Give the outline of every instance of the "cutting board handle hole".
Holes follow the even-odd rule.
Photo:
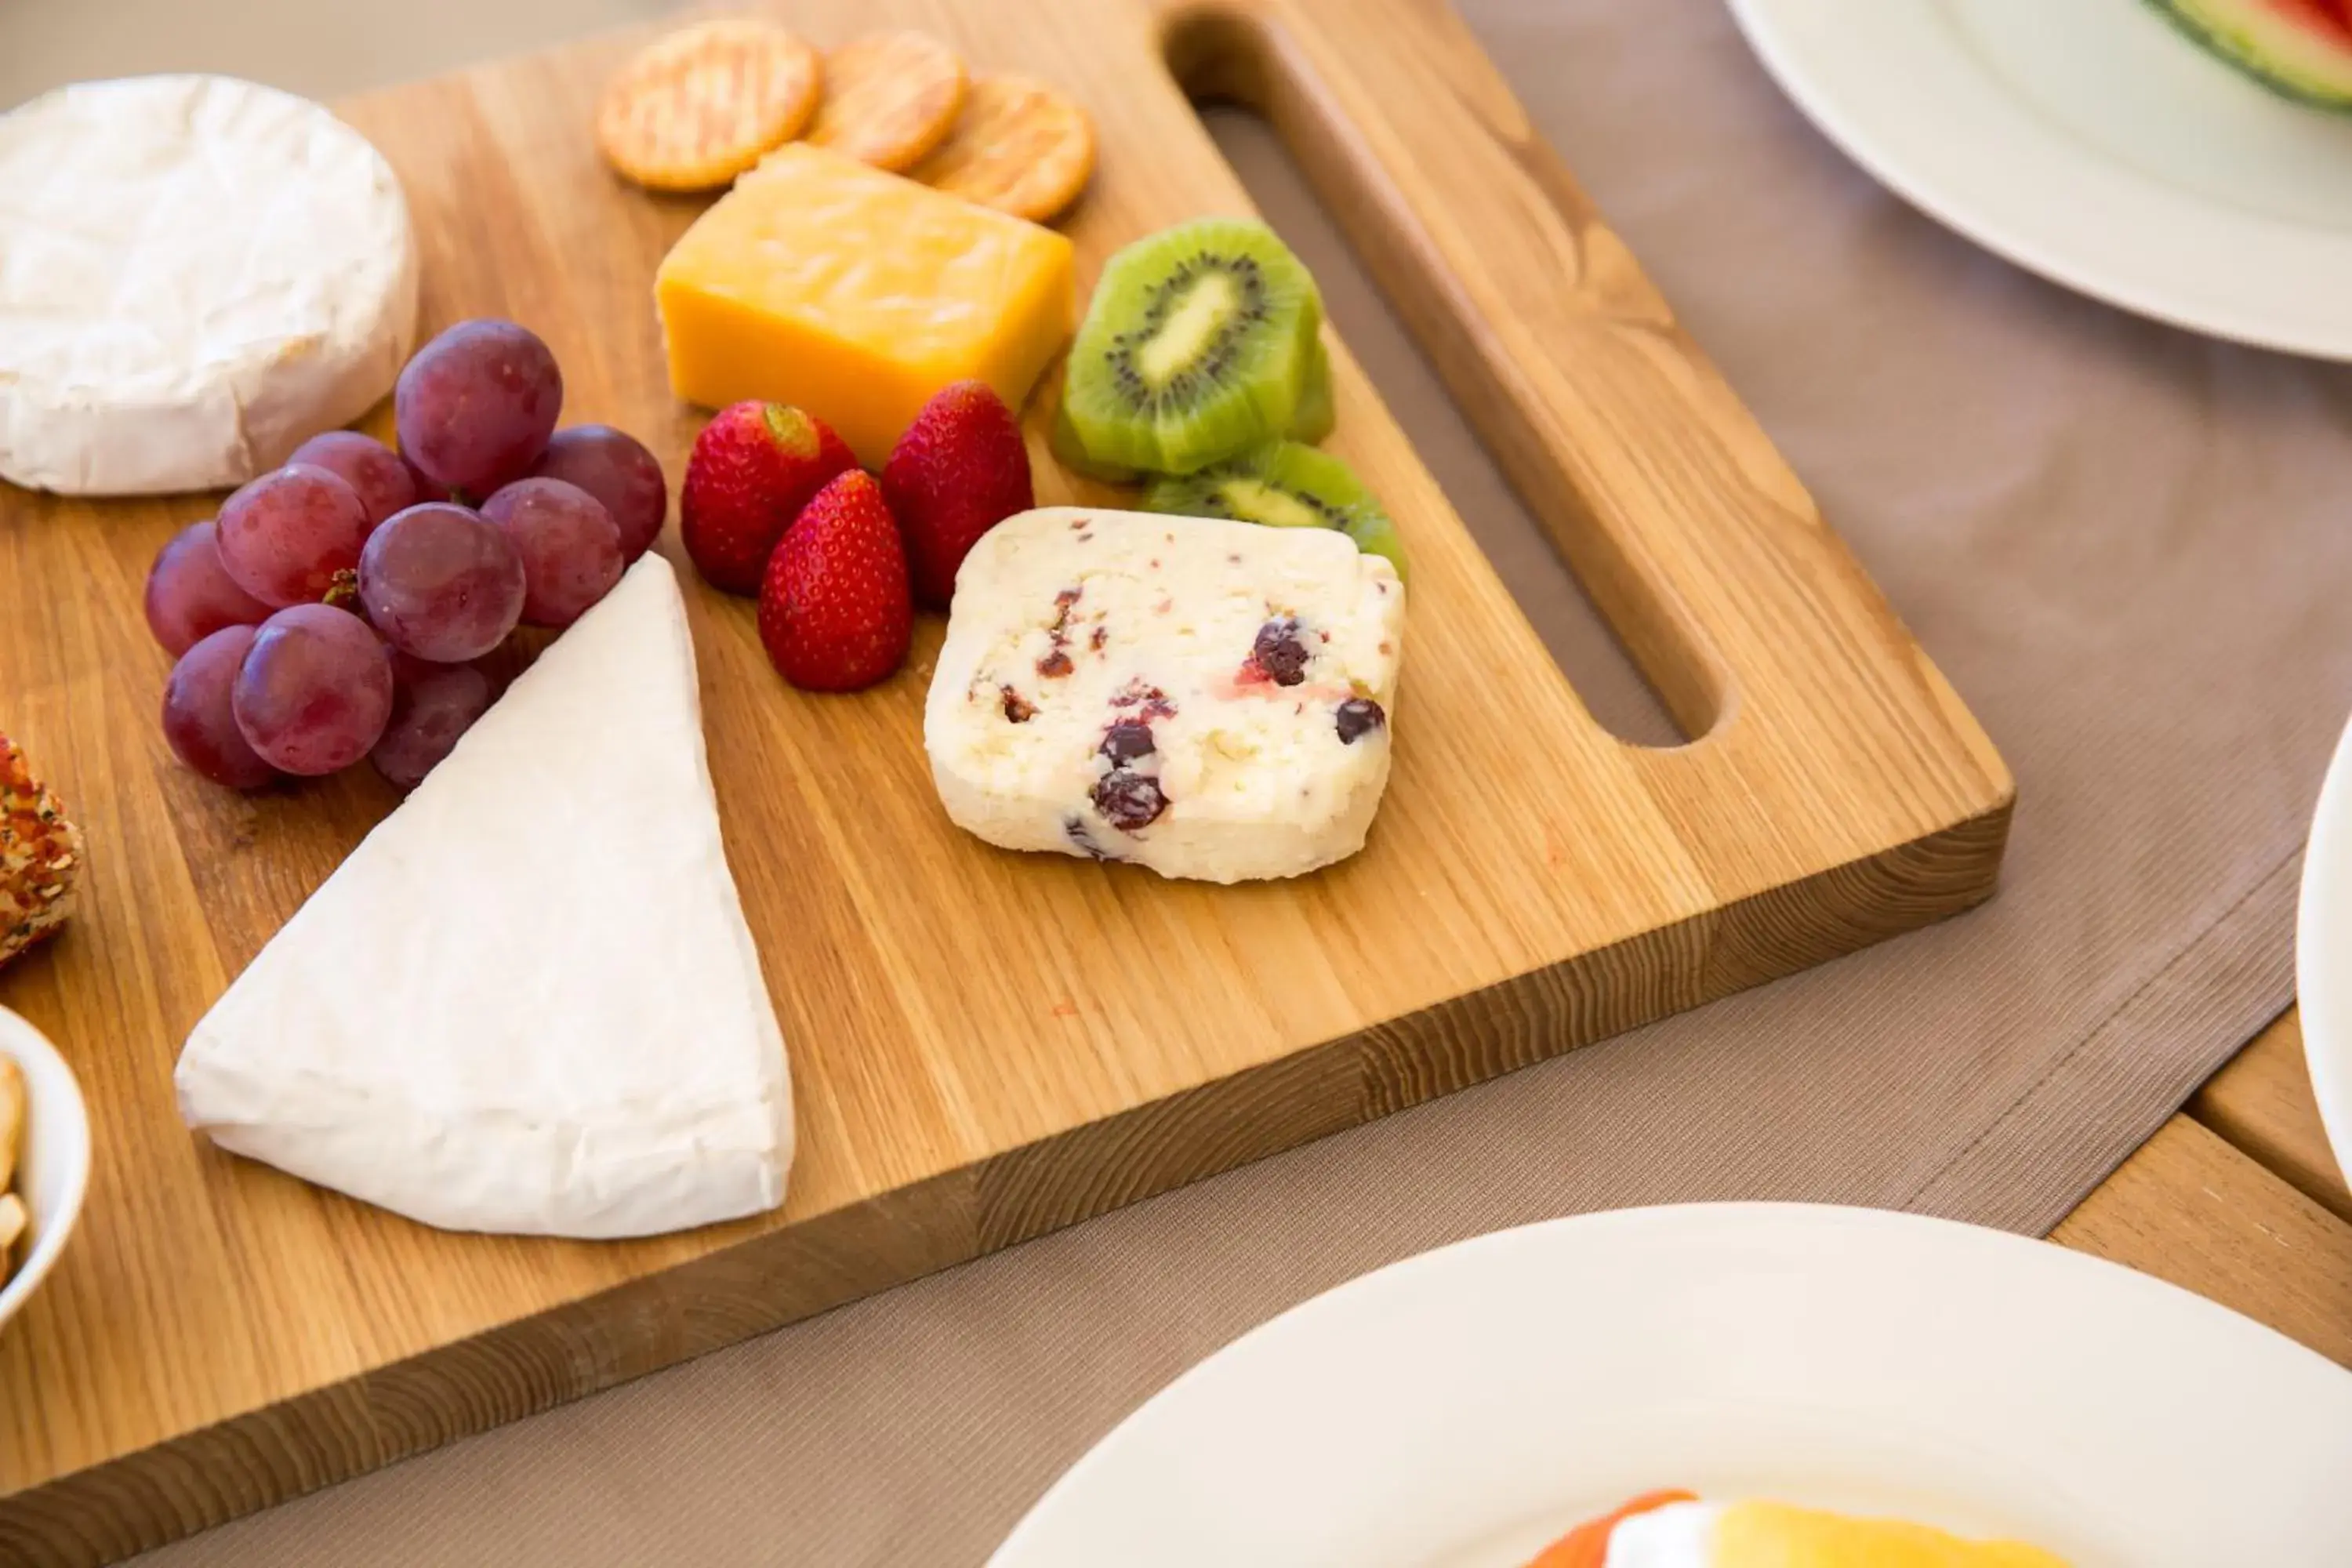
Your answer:
[[[1212,7],[1177,13],[1164,37],[1168,63],[1260,210],[1286,215],[1277,227],[1321,281],[1332,319],[1359,363],[1391,406],[1443,411],[1406,431],[1419,457],[1446,494],[1597,723],[1629,744],[1662,748],[1680,745],[1712,728],[1719,712],[1718,686],[1712,679],[1683,679],[1683,701],[1670,700],[1667,682],[1653,682],[1581,578],[1505,475],[1408,325],[1394,296],[1381,287],[1333,210],[1330,185],[1315,180],[1272,111],[1284,100],[1281,75],[1287,68],[1263,26],[1248,16]]]

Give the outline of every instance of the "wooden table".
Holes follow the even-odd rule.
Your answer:
[[[2060,1225],[2053,1242],[2122,1263],[2178,1284],[2269,1324],[2341,1363],[2352,1366],[2352,1194],[2330,1153],[2305,1067],[2297,1016],[2292,1009],[2253,1040]]]

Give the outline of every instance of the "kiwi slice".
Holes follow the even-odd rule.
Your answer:
[[[1292,439],[1310,445],[1328,437],[1336,425],[1336,408],[1328,352],[1318,337],[1310,340],[1299,401],[1288,433]],[[1087,453],[1063,405],[1058,400],[1049,429],[1049,447],[1058,462],[1074,473],[1106,484],[1128,485],[1144,477],[1139,471],[1097,461]]]
[[[1144,491],[1143,505],[1150,511],[1184,516],[1224,518],[1272,527],[1324,527],[1346,532],[1361,551],[1386,556],[1403,578],[1407,571],[1404,551],[1392,521],[1345,462],[1334,456],[1294,441],[1281,439],[1187,476],[1159,478]]]
[[[1134,482],[1142,476],[1136,470],[1097,461],[1087,451],[1068,416],[1066,405],[1057,405],[1049,430],[1049,448],[1055,458],[1067,469],[1085,478],[1113,485],[1123,485]]]
[[[1336,409],[1328,353],[1318,337],[1310,341],[1299,400],[1287,433],[1292,440],[1312,445],[1327,437],[1336,426]]]
[[[1079,448],[1097,465],[1170,474],[1187,474],[1286,434],[1297,414],[1321,317],[1320,295],[1304,265],[1261,222],[1207,217],[1181,224],[1124,247],[1108,261],[1069,354],[1063,404]]]

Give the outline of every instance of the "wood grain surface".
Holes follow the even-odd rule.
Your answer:
[[[2197,1097],[2061,1224],[2052,1239],[2171,1281],[2272,1326],[2340,1363],[2352,1367],[2352,1224],[2324,1199],[2342,1202],[2343,1179],[2323,1142],[2315,1152],[2302,1146],[2303,1131],[2318,1123],[2292,1011],[2239,1054]]]
[[[2352,1222],[2352,1195],[2328,1142],[2306,1068],[2298,1014],[2292,1009],[2250,1044],[2201,1089],[2189,1108],[2189,1114],[2315,1202],[2347,1222]]]
[[[726,842],[790,1047],[802,1143],[781,1214],[647,1242],[602,1245],[439,1234],[213,1151],[180,1126],[169,1071],[187,1028],[394,798],[367,773],[246,799],[177,769],[154,723],[165,660],[140,622],[139,586],[155,548],[211,500],[82,505],[0,490],[0,716],[79,811],[91,839],[85,912],[65,940],[0,977],[0,997],[57,1039],[89,1091],[98,1161],[83,1228],[59,1271],[0,1342],[0,1561],[100,1562],[1948,915],[1991,891],[2013,792],[1999,757],[1438,0],[1276,0],[1210,8],[1181,0],[905,0],[853,9],[812,0],[773,7],[822,44],[890,19],[934,30],[981,68],[1019,69],[1066,87],[1098,119],[1100,172],[1070,223],[1086,283],[1116,245],[1178,217],[1250,206],[1187,103],[1187,87],[1262,105],[1356,228],[1355,238],[1696,743],[1657,751],[1624,745],[1592,721],[1341,345],[1334,350],[1341,452],[1397,515],[1415,570],[1395,780],[1366,853],[1306,881],[1226,890],[982,847],[942,820],[919,745],[919,704],[940,628],[927,621],[908,671],[854,699],[793,694],[766,667],[746,604],[688,586]],[[473,314],[513,315],[546,336],[566,371],[566,421],[609,420],[646,438],[676,478],[701,415],[668,399],[648,291],[654,265],[701,205],[630,189],[598,165],[586,130],[599,85],[635,40],[618,37],[372,96],[340,106],[400,170],[424,244],[427,328]],[[1031,409],[1041,503],[1110,499],[1053,468]]]

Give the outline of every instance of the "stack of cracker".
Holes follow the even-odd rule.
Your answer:
[[[1074,100],[1046,84],[1013,77],[970,77],[956,52],[924,33],[899,31],[860,37],[824,55],[772,21],[735,16],[705,22],[661,38],[633,58],[610,82],[598,109],[595,139],[607,162],[625,177],[652,189],[676,191],[714,190],[753,172],[766,153],[799,139],[1032,222],[1045,222],[1074,202],[1095,167],[1092,120]]]

